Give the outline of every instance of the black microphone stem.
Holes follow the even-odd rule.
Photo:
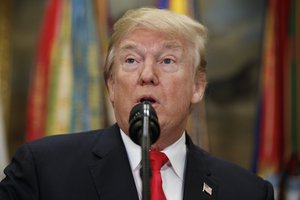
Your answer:
[[[150,200],[150,186],[149,182],[150,178],[150,169],[149,152],[150,146],[149,127],[149,117],[150,113],[149,108],[150,110],[149,104],[144,104],[143,107],[144,105],[143,125],[143,129],[141,141],[142,153],[141,151],[142,157],[142,182],[143,180],[142,189],[142,200]]]
[[[149,153],[150,145],[156,142],[160,135],[160,128],[157,116],[155,110],[148,101],[143,101],[133,107],[130,113],[129,118],[129,135],[133,142],[141,146],[141,155],[142,159],[141,164],[142,165],[141,169],[140,174],[142,181],[142,200],[150,200],[150,186],[149,182],[151,174],[150,168]]]

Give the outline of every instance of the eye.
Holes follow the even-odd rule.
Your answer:
[[[127,58],[125,61],[125,63],[132,64],[136,62],[137,61],[133,58]]]
[[[129,72],[133,71],[137,69],[141,66],[141,60],[135,56],[131,56],[133,55],[129,56],[128,56],[124,58],[123,62],[122,67],[125,71]]]
[[[164,59],[163,59],[162,63],[165,64],[173,64],[175,61],[170,58],[166,58]]]
[[[178,61],[177,63],[176,57],[170,56],[171,57],[166,57],[162,58],[160,62],[159,61],[160,67],[164,72],[176,72],[179,68]]]

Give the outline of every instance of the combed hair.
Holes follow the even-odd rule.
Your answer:
[[[114,24],[112,37],[109,45],[108,52],[105,63],[104,68],[104,76],[106,84],[112,74],[112,70],[115,54],[115,49],[122,39],[125,36],[132,32],[136,29],[141,27],[145,27],[147,29],[161,32],[171,36],[182,38],[189,42],[193,50],[192,54],[194,57],[194,63],[196,72],[201,72],[205,77],[206,71],[205,49],[205,45],[207,38],[207,31],[205,27],[198,22],[187,16],[180,14],[178,14],[168,10],[152,8],[138,8],[140,9],[129,10]]]

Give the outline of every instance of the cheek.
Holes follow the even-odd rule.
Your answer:
[[[132,96],[135,88],[136,78],[134,74],[118,72],[115,77],[114,83],[112,87],[112,91],[111,93],[115,102],[118,101],[130,100],[131,99],[130,96]]]
[[[182,79],[174,79],[173,81],[168,84],[169,85],[166,89],[166,96],[171,99],[168,100],[172,102],[176,105],[176,104],[181,106],[182,107],[189,107],[189,105],[191,102],[192,97],[193,93],[192,85],[190,82],[190,80]]]
[[[127,75],[123,76],[116,81],[116,83],[115,88],[117,92],[118,90],[118,94],[124,95],[122,94],[127,93],[127,95],[131,94],[127,92],[130,92],[132,90],[132,86],[133,82],[132,78],[129,75],[125,76]]]

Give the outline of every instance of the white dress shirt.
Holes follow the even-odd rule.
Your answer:
[[[186,153],[185,134],[183,133],[179,140],[174,143],[166,148],[162,151],[166,154],[169,160],[161,169],[161,172],[163,184],[163,189],[167,200],[183,200],[183,188],[185,165],[186,157]],[[140,175],[141,161],[141,147],[133,142],[121,129],[121,134],[128,156],[139,197],[139,199],[142,199],[142,183]]]

